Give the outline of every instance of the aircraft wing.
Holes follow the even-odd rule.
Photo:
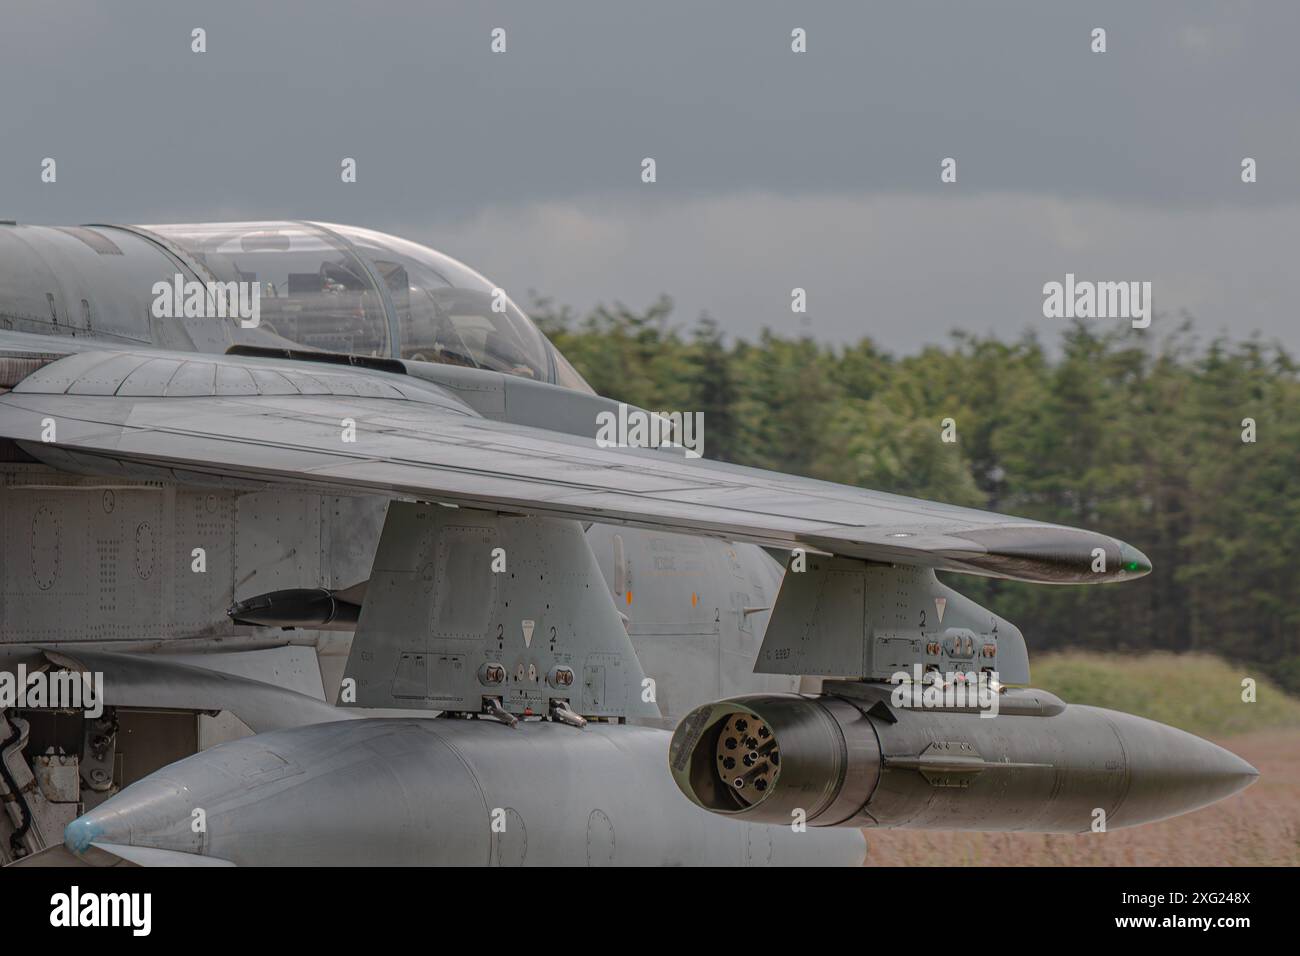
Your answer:
[[[1146,557],[1127,544],[1100,533],[684,456],[681,449],[600,448],[591,436],[483,417],[451,393],[404,374],[351,366],[144,350],[135,352],[81,352],[50,363],[0,396],[0,432],[49,464],[78,471],[199,483],[243,482],[341,489],[457,505],[718,536],[785,549],[798,547],[847,556],[1042,583],[1099,583],[1135,577],[1150,570]],[[355,441],[346,441],[348,421],[355,422]]]

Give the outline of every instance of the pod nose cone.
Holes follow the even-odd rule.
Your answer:
[[[73,853],[80,855],[90,848],[91,844],[101,838],[102,828],[100,821],[88,814],[75,819],[65,827],[64,840],[64,846]]]
[[[1195,738],[1201,746],[1196,753],[1195,767],[1189,773],[1214,796],[1210,802],[1228,797],[1245,789],[1259,778],[1259,770],[1231,751],[1203,739]]]
[[[1223,755],[1219,762],[1221,768],[1219,772],[1232,786],[1230,793],[1237,793],[1255,783],[1259,776],[1258,769],[1232,752],[1218,746],[1217,750]]]
[[[193,832],[190,826],[193,807],[188,789],[160,774],[137,782],[67,825],[64,834],[64,846],[75,854],[83,854],[95,843],[148,847],[194,853],[202,849],[202,834]]]
[[[1121,572],[1127,577],[1141,577],[1151,572],[1152,566],[1150,559],[1140,550],[1124,542],[1120,542]]]
[[[1123,746],[1129,779],[1126,794],[1113,822],[1118,826],[1128,826],[1163,819],[1202,808],[1242,791],[1258,778],[1259,772],[1254,766],[1223,747],[1183,731],[1136,716],[1107,711],[1107,716]]]

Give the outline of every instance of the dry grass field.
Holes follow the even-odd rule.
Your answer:
[[[1034,669],[1034,684],[1058,692],[1068,701],[1115,707],[1166,721],[1206,737],[1236,752],[1260,770],[1260,779],[1245,791],[1207,809],[1155,824],[1105,833],[1072,835],[950,832],[866,831],[868,866],[1022,865],[1027,866],[1300,866],[1300,705],[1261,683],[1258,704],[1240,704],[1240,673],[1229,665],[1205,656],[1146,655],[1132,659],[1070,653],[1046,657]],[[1159,674],[1160,682],[1152,692],[1140,686]]]

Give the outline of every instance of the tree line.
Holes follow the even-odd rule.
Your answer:
[[[1136,545],[1152,559],[1154,571],[1140,581],[1105,587],[1032,585],[953,575],[947,583],[1021,626],[1032,649],[1208,651],[1271,676],[1292,692],[1300,692],[1300,381],[1296,363],[1281,347],[1253,339],[1200,341],[1187,321],[1164,336],[1076,322],[1051,349],[1030,332],[1013,341],[953,332],[948,343],[896,358],[867,338],[841,347],[767,330],[754,342],[730,338],[706,315],[687,328],[672,321],[672,302],[665,297],[643,311],[603,306],[582,317],[543,299],[532,312],[556,345],[600,393],[650,410],[703,411],[706,457],[1103,531]]]

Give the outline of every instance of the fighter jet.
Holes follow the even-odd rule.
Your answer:
[[[1125,582],[1151,571],[1139,549],[1101,533],[710,461],[691,412],[636,409],[596,394],[503,290],[461,263],[415,243],[367,229],[307,221],[61,228],[0,223],[0,474],[4,534],[0,560],[0,860],[25,865],[679,865],[860,864],[869,827],[1083,832],[1137,825],[1202,807],[1248,786],[1257,771],[1219,746],[1145,719],[1074,704],[1031,687],[1027,643],[1018,628],[938,580],[936,570],[1052,585]]]

